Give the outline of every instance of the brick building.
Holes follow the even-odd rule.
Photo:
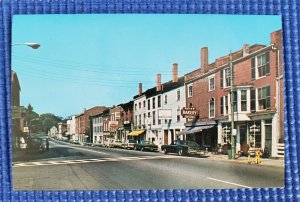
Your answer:
[[[76,126],[75,128],[75,132],[78,137],[78,140],[81,142],[91,141],[92,140],[90,128],[91,123],[90,122],[90,116],[93,116],[99,113],[104,111],[107,108],[103,106],[97,106],[86,110],[85,108],[84,112],[76,116],[75,117]]]
[[[283,142],[283,78],[282,55],[282,32],[281,30],[271,33],[270,45],[251,45],[245,44],[242,49],[232,53],[233,72],[234,76],[233,83],[234,123],[236,131],[235,139],[237,152],[243,145],[247,144],[252,148],[269,149],[274,157],[278,155],[278,143]],[[186,84],[186,106],[199,112],[199,116],[193,120],[187,120],[186,129],[193,132],[187,135],[187,139],[193,139],[201,145],[204,145],[210,148],[215,147],[219,144],[225,144],[227,140],[231,141],[231,91],[229,60],[229,55],[224,56],[217,59],[212,63],[208,64],[208,47],[201,48],[201,68],[198,69],[185,75]]]

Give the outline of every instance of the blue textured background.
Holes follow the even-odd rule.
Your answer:
[[[299,57],[300,7],[299,0],[282,1],[278,0],[253,0],[249,1],[239,0],[213,0],[209,1],[183,0],[125,0],[121,2],[117,1],[97,0],[0,0],[0,115],[0,175],[1,179],[0,200],[5,201],[300,201],[299,166],[300,149],[296,149],[300,142],[300,92],[300,61]],[[13,191],[12,187],[11,142],[10,126],[11,122],[10,105],[11,105],[10,90],[11,32],[12,15],[20,14],[59,14],[91,13],[139,13],[218,14],[282,15],[284,54],[285,104],[285,188],[271,188],[220,190],[158,190],[94,191]]]

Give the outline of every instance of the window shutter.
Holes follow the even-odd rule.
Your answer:
[[[255,80],[255,58],[254,56],[251,60],[251,76],[252,80]]]
[[[220,112],[222,116],[224,113],[224,106],[223,101],[224,97],[222,95],[220,103],[221,102],[220,104],[221,110]]]
[[[221,88],[223,88],[223,70],[221,70],[220,73],[220,80]]]
[[[256,111],[256,90],[255,89],[251,89],[250,97],[251,103],[251,111]]]

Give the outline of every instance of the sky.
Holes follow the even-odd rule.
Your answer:
[[[209,63],[220,57],[241,49],[244,44],[261,44],[266,45],[270,44],[270,33],[282,28],[281,16],[219,15],[182,15],[120,14],[105,14],[63,15],[13,15],[12,36],[12,43],[36,42],[41,45],[39,49],[32,49],[24,45],[18,45],[12,46],[12,70],[17,72],[21,88],[20,100],[22,107],[31,104],[37,113],[52,113],[58,116],[65,117],[81,113],[85,109],[97,106],[111,106],[129,102],[138,92],[138,83],[142,82],[144,91],[155,86],[157,73],[161,73],[162,82],[166,82],[172,79],[172,63],[178,63],[178,75],[182,76],[200,67],[200,47],[208,47],[209,57]]]

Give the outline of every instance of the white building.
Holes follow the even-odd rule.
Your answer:
[[[53,126],[52,129],[51,127],[48,133],[48,136],[53,138],[57,136],[58,132],[58,131],[57,127]]]
[[[92,139],[93,143],[103,143],[104,139],[103,138],[103,126],[102,113],[99,114],[94,116],[92,116],[92,123],[93,137]]]
[[[76,126],[75,117],[74,115],[69,119],[71,120],[67,120],[67,130],[66,135],[69,135],[70,136],[70,140],[72,141],[74,140],[78,140],[78,136],[75,135],[75,128]]]
[[[182,108],[186,106],[186,100],[184,82],[184,77],[178,78],[178,64],[173,64],[172,80],[161,85],[161,76],[159,73],[157,76],[156,88],[153,88],[146,91],[145,94],[147,98],[147,132],[146,134],[147,140],[157,143],[159,145],[165,144],[169,144],[173,141],[180,138],[177,134],[185,128],[185,119],[181,116],[181,112]]]

